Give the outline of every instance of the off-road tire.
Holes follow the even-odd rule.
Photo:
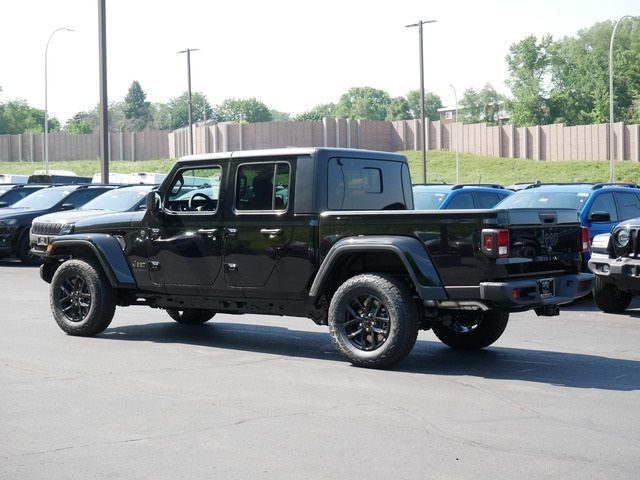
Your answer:
[[[188,325],[200,325],[210,320],[215,316],[216,312],[211,310],[203,309],[166,309],[167,313],[172,319],[181,324]]]
[[[445,322],[433,322],[432,329],[437,338],[450,347],[455,349],[470,350],[475,350],[484,348],[492,344],[499,339],[508,324],[509,314],[505,312],[489,311],[488,312],[476,313],[475,317],[467,317],[467,322],[456,321],[444,323]]]
[[[355,276],[344,282],[334,294],[329,307],[328,322],[332,340],[335,347],[356,366],[372,368],[386,368],[402,360],[412,349],[416,341],[419,328],[419,318],[416,304],[407,286],[398,279],[380,274],[368,273]]]
[[[632,294],[618,289],[617,286],[611,283],[604,282],[599,275],[596,275],[594,284],[593,295],[594,301],[598,308],[604,312],[609,313],[621,313],[625,311],[629,305],[632,299]]]
[[[94,336],[104,331],[112,321],[115,312],[116,302],[116,294],[99,266],[91,261],[73,259],[64,262],[56,271],[51,281],[50,294],[50,301],[53,315],[59,327],[69,335],[80,336]]]
[[[28,230],[22,233],[18,241],[17,247],[17,251],[16,255],[21,262],[26,265],[39,265],[41,261],[40,257],[33,255],[29,253],[30,249],[30,241],[29,234]]]

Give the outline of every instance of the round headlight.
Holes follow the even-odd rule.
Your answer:
[[[626,229],[622,229],[617,232],[615,237],[616,243],[619,246],[624,248],[625,247],[629,244],[630,234],[629,236],[629,231]]]

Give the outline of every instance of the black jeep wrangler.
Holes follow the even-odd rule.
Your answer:
[[[634,218],[619,224],[609,233],[595,236],[592,245],[592,254],[588,264],[589,268],[595,275],[593,295],[596,305],[603,311],[609,313],[620,313],[625,311],[629,305],[634,295],[640,294],[640,218]]]
[[[382,368],[399,361],[411,351],[420,329],[431,329],[445,343],[453,348],[480,349],[498,340],[507,325],[509,312],[533,309],[540,315],[557,315],[559,306],[591,291],[593,275],[580,272],[581,252],[588,246],[574,210],[453,210],[426,212],[414,210],[410,174],[404,155],[351,149],[301,148],[188,156],[178,161],[158,190],[147,195],[147,211],[116,214],[78,221],[73,234],[52,238],[46,250],[40,276],[51,285],[51,304],[57,324],[70,335],[96,336],[110,325],[116,306],[141,305],[165,309],[174,321],[195,326],[210,320],[217,312],[286,315],[312,318],[317,324],[327,324],[336,348],[355,365]]]

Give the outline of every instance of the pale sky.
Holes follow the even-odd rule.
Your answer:
[[[372,86],[397,97],[419,88],[418,29],[403,27],[419,20],[434,19],[438,22],[424,26],[425,89],[440,95],[445,105],[454,105],[453,84],[460,98],[465,88],[481,89],[488,81],[502,93],[509,93],[503,82],[507,77],[505,58],[510,45],[530,34],[551,34],[556,38],[573,35],[597,22],[640,13],[639,0],[540,0],[533,2],[497,0],[468,0],[432,2],[421,0],[325,0],[321,1],[289,0],[179,0],[107,0],[108,101],[122,101],[132,81],[138,79],[151,102],[165,102],[187,90],[186,57],[175,52],[186,48],[201,49],[191,55],[192,90],[204,92],[213,106],[228,98],[257,98],[270,108],[296,115],[321,103],[335,102],[351,87]],[[57,27],[71,28],[74,32],[59,31],[53,36],[48,50],[48,112],[63,123],[79,111],[92,109],[99,100],[98,33],[97,0],[2,0],[0,11],[0,100],[23,98],[36,108],[44,108],[44,63],[46,40]]]

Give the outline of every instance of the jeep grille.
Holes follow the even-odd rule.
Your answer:
[[[31,231],[33,234],[42,235],[47,235],[49,236],[54,235],[58,235],[64,224],[58,223],[33,223]]]

